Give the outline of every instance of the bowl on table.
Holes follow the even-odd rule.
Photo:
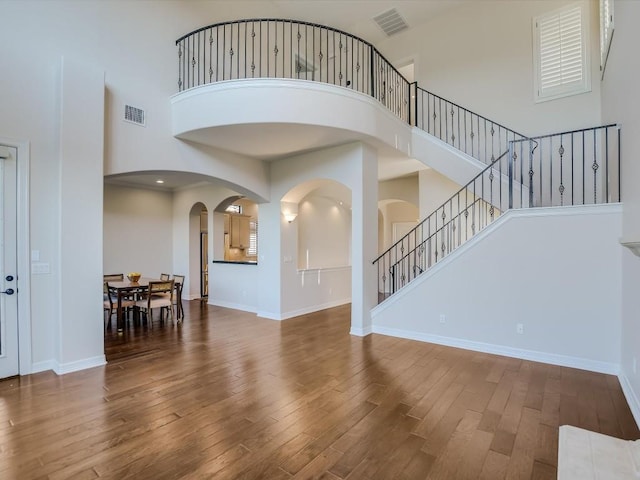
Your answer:
[[[137,283],[141,277],[141,273],[133,272],[127,274],[127,279],[128,277],[129,281],[133,283]]]

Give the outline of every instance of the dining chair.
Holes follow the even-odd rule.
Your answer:
[[[117,310],[117,296],[111,294],[109,287],[108,280],[103,283],[103,309],[104,313],[108,313],[108,315],[105,319],[105,323],[107,323],[108,328],[111,329],[111,320],[113,315]],[[128,312],[131,308],[135,306],[135,301],[129,298],[123,298],[121,301],[121,307]]]
[[[124,275],[125,274],[122,273],[118,274],[107,274],[103,275],[103,281],[107,282],[118,281],[123,281],[124,279]]]
[[[161,273],[160,276],[160,280],[165,281],[169,280],[170,279],[170,275],[165,273]]]
[[[176,297],[174,301],[174,304],[176,308],[177,316],[179,319],[183,319],[184,313],[182,306],[182,293],[184,285],[185,279],[185,275],[177,275],[173,275],[174,282],[176,286]]]
[[[174,280],[160,281],[149,281],[146,297],[136,302],[136,306],[146,315],[149,325],[151,325],[153,320],[152,311],[155,308],[161,308],[161,320],[163,317],[163,311],[169,308],[172,319],[174,318],[173,309],[174,285]]]

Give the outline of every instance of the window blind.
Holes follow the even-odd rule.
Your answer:
[[[249,239],[249,247],[247,253],[249,256],[257,255],[257,245],[258,225],[258,221],[250,221],[249,226],[250,226]]]
[[[583,9],[581,5],[575,5],[535,19],[537,54],[537,95],[538,99],[581,93],[588,90],[588,84],[586,64],[586,37],[584,27]]]

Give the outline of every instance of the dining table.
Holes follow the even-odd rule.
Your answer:
[[[149,282],[164,281],[156,278],[141,277],[138,281],[134,282],[126,278],[121,281],[112,281],[108,283],[110,293],[116,295],[117,301],[117,309],[116,313],[117,321],[117,328],[118,332],[124,331],[124,312],[122,306],[122,298],[139,295],[143,297],[148,290]],[[177,298],[176,307],[176,315],[180,321],[184,315],[181,298],[181,292],[182,284],[178,282],[174,282],[175,294]]]

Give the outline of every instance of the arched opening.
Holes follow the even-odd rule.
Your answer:
[[[214,240],[215,260],[238,263],[257,263],[258,253],[258,206],[256,202],[241,196],[232,196],[219,203],[214,212],[214,223],[223,228],[215,228],[216,232],[220,232]]]
[[[335,180],[318,179],[299,184],[284,195],[281,202],[282,253],[284,260],[282,272],[283,292],[283,301],[282,310],[286,312],[310,312],[351,302],[352,280],[351,272],[352,258],[352,231],[351,190]]]

